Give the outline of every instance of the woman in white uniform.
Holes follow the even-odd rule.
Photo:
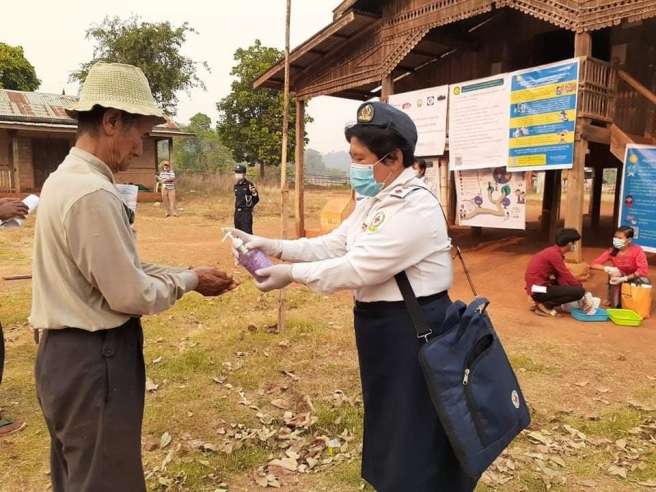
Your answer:
[[[416,126],[406,114],[384,103],[374,102],[361,105],[357,114],[357,123],[344,131],[352,156],[351,181],[353,189],[364,198],[358,201],[354,212],[333,232],[317,238],[285,241],[264,238],[233,231],[251,248],[257,248],[286,262],[257,272],[264,279],[256,285],[263,291],[283,288],[293,282],[303,284],[318,292],[329,293],[344,289],[353,290],[355,299],[355,330],[364,400],[364,434],[362,476],[380,492],[463,492],[473,490],[477,480],[466,475],[460,467],[432,404],[418,360],[418,351],[424,341],[418,340],[394,276],[405,271],[435,335],[439,336],[447,307],[451,304],[447,292],[452,283],[451,245],[445,221],[436,198],[425,187],[412,168],[417,137]]]

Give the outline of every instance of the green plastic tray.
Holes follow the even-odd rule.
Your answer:
[[[632,310],[628,309],[607,309],[607,313],[612,322],[617,325],[624,326],[640,326],[642,319],[639,314]]]

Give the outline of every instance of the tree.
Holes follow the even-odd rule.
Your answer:
[[[251,165],[260,164],[260,176],[264,175],[264,165],[279,165],[281,155],[283,110],[283,93],[270,89],[253,89],[253,82],[272,65],[279,61],[283,54],[280,50],[262,45],[259,39],[255,44],[245,49],[239,48],[234,55],[235,64],[230,73],[235,78],[231,86],[231,93],[216,104],[219,114],[217,129],[222,141],[232,152],[235,159],[240,162],[246,162]],[[295,102],[292,98],[290,102],[290,130],[289,134],[290,148],[289,155],[293,156],[295,149],[295,123],[296,117]],[[306,122],[312,122],[311,118],[306,114]]]
[[[188,92],[191,88],[199,87],[205,90],[205,85],[197,74],[200,66],[209,72],[208,63],[195,61],[180,54],[180,50],[186,41],[188,35],[197,32],[186,22],[179,26],[175,26],[168,22],[154,23],[144,22],[137,16],[133,16],[126,20],[106,17],[101,24],[91,26],[86,32],[86,38],[95,40],[93,59],[80,65],[80,69],[71,75],[71,80],[84,81],[92,65],[99,61],[125,63],[140,67],[148,79],[155,100],[168,115],[175,115],[178,98],[176,94],[183,90]]]
[[[321,154],[317,151],[313,149],[306,149],[304,156],[304,164],[305,172],[309,175],[321,175],[326,174],[327,170]]]
[[[192,137],[175,139],[173,160],[176,168],[193,171],[206,171],[213,172],[230,170],[235,163],[230,151],[223,145],[217,131],[213,129],[210,117],[202,113],[197,113],[183,129],[196,135]]]
[[[34,66],[25,58],[22,46],[11,46],[4,43],[0,43],[0,88],[24,91],[35,91],[39,87],[41,82],[37,77]]]

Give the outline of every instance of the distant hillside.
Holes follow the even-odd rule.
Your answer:
[[[351,157],[347,152],[343,151],[337,152],[332,152],[322,155],[323,162],[327,168],[333,169],[339,171],[344,174],[348,174],[351,162]]]

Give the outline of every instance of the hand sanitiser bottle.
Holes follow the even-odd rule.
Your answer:
[[[255,274],[255,272],[261,269],[269,267],[273,265],[271,261],[261,250],[257,249],[249,250],[241,239],[234,236],[229,231],[225,233],[224,240],[230,237],[234,248],[238,251],[239,255],[238,261],[257,281],[262,281],[263,279]]]

